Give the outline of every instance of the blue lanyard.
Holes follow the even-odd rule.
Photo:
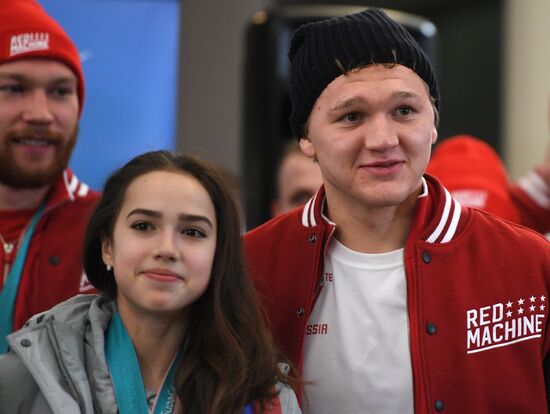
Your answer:
[[[45,209],[45,204],[42,204],[37,210],[32,218],[28,228],[23,235],[23,239],[17,253],[15,260],[0,294],[0,354],[7,352],[9,347],[6,337],[13,331],[13,325],[14,309],[19,286],[25,261],[28,251],[31,239],[37,224]]]
[[[119,414],[149,414],[145,392],[138,360],[131,340],[120,318],[119,312],[115,312],[107,329],[105,340],[105,354],[114,387]],[[154,414],[170,414],[174,411],[176,396],[174,386],[175,371],[181,355],[179,352],[171,365],[157,398],[154,408]],[[254,414],[253,402],[244,408],[243,414]]]
[[[120,318],[119,312],[115,312],[109,325],[105,339],[105,355],[113,383],[119,414],[149,414],[145,391],[138,360],[132,342]],[[174,385],[174,378],[179,359],[179,354],[172,363],[158,395],[153,414],[169,414],[173,412],[176,399]]]

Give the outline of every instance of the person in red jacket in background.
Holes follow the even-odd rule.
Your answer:
[[[0,353],[7,351],[6,335],[22,326],[32,315],[43,311],[72,296],[92,289],[83,271],[81,249],[83,236],[89,215],[99,197],[67,167],[77,137],[79,122],[84,100],[84,78],[77,48],[59,24],[34,0],[2,0],[0,4],[0,240],[2,247],[0,258]]]
[[[511,190],[512,185],[508,178],[506,169],[498,154],[489,144],[482,140],[469,135],[457,135],[445,139],[435,147],[428,166],[426,172],[438,178],[456,200],[463,206],[479,208],[516,223],[522,224],[521,212],[514,200]]]
[[[370,8],[359,13],[308,23],[293,33],[289,54],[290,64],[291,128],[305,155],[318,160],[324,184],[305,206],[275,218],[247,233],[244,238],[249,269],[276,340],[304,379],[303,406],[305,413],[539,413],[547,412],[547,364],[550,347],[548,316],[550,289],[550,243],[540,234],[481,210],[462,206],[437,179],[425,172],[437,136],[439,94],[435,75],[429,60],[408,32],[379,9]]]
[[[536,166],[516,182],[510,181],[505,167],[501,159],[494,149],[486,142],[470,135],[457,135],[448,138],[438,144],[433,153],[426,172],[432,174],[440,180],[460,204],[464,206],[479,208],[513,222],[533,229],[543,234],[547,234],[550,230],[550,158],[544,163]]]

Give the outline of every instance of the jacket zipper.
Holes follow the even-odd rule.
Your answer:
[[[416,398],[415,393],[415,379],[414,370],[413,357],[411,339],[410,318],[409,312],[407,310],[407,328],[408,348],[411,361],[411,370],[413,390],[413,395],[412,393],[413,401],[413,412],[414,412],[416,404],[415,402]]]
[[[28,229],[32,220],[32,218],[25,226],[18,239],[17,243],[10,243],[6,242],[0,233],[0,241],[3,245],[4,255],[3,259],[4,261],[4,266],[2,280],[2,286],[3,286],[8,276],[10,270],[10,266],[12,263],[13,258],[13,254],[16,244],[23,240],[25,233]],[[37,224],[38,225],[42,220],[44,216],[47,211],[51,210],[51,207],[44,210],[41,218]]]
[[[12,259],[12,254],[14,250],[15,244],[13,243],[9,243],[5,242],[2,237],[2,242],[4,253],[3,258],[4,266],[2,280],[2,287],[6,281],[9,272]]]

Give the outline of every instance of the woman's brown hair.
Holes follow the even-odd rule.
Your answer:
[[[238,207],[226,175],[214,165],[191,156],[164,151],[153,151],[136,157],[111,175],[105,185],[102,197],[90,219],[84,242],[84,266],[90,282],[103,293],[112,297],[116,297],[116,284],[112,272],[106,270],[101,254],[101,243],[103,239],[112,237],[114,224],[121,208],[126,190],[132,181],[143,174],[155,171],[169,171],[188,174],[197,179],[209,194],[216,210],[217,232],[216,249],[209,286],[204,294],[192,305],[188,324],[186,345],[176,377],[176,389],[185,413],[202,413],[217,414],[240,413],[247,404],[258,400],[263,410],[265,402],[277,395],[275,384],[279,381],[290,384],[294,381],[278,368],[279,355],[262,315],[259,304],[246,270],[241,241],[241,221]]]

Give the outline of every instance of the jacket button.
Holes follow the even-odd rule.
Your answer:
[[[316,242],[317,238],[318,237],[314,234],[310,234],[308,238],[309,243],[311,243],[312,244]]]
[[[30,344],[32,344],[30,340],[25,338],[26,339],[22,339],[20,343],[22,347],[28,347],[32,345]]]
[[[426,326],[426,332],[431,335],[434,335],[437,331],[437,326],[431,323],[427,323]]]
[[[302,307],[301,307],[297,310],[296,315],[299,317],[303,316],[305,311],[304,312],[304,308]]]
[[[431,256],[429,252],[427,251],[423,251],[422,254],[422,259],[424,262],[425,263],[429,264],[431,261]]]
[[[49,257],[49,262],[50,264],[55,266],[59,264],[60,262],[60,260],[58,256],[57,256],[54,255]]]
[[[442,412],[444,409],[444,405],[443,401],[439,400],[436,400],[434,404],[434,407],[437,412]]]

